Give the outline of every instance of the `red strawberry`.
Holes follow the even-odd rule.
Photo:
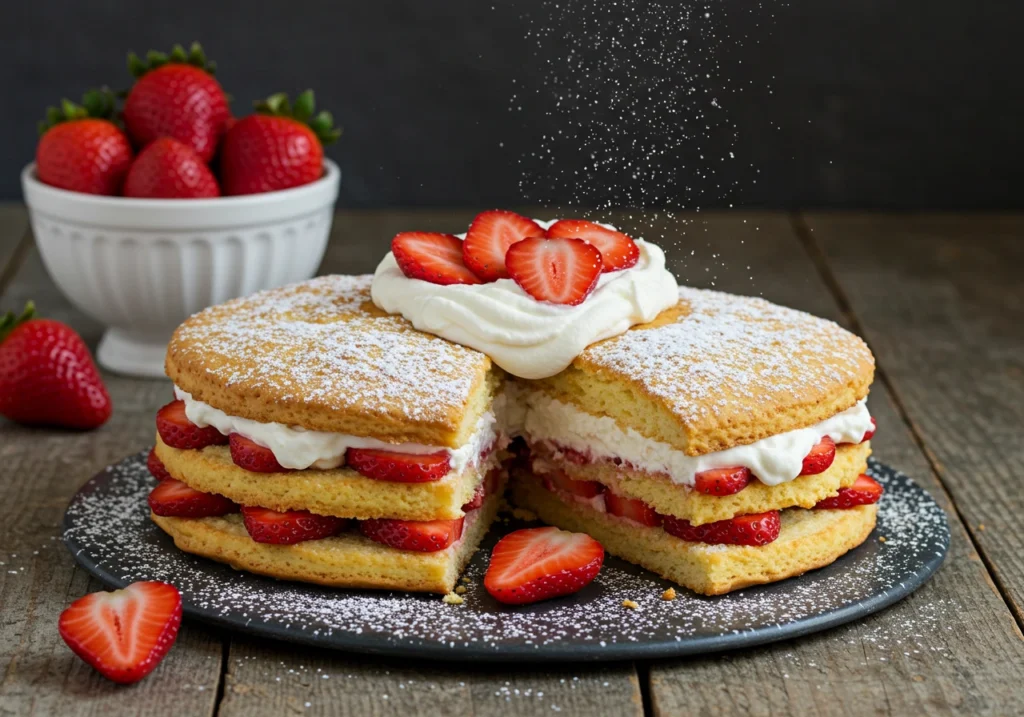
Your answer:
[[[733,467],[731,468],[720,468],[704,471],[696,474],[694,488],[698,492],[708,495],[722,496],[735,494],[747,486],[751,480],[751,471],[744,467]]]
[[[175,587],[165,582],[135,582],[122,590],[89,594],[75,601],[60,614],[58,625],[59,634],[73,652],[110,680],[123,684],[135,683],[147,676],[158,665],[174,643],[181,623],[182,607],[180,594]]]
[[[852,486],[840,489],[837,495],[820,501],[815,505],[815,509],[845,509],[860,505],[872,504],[878,502],[883,492],[883,488],[878,482],[866,475],[861,474],[856,480]]]
[[[462,506],[461,510],[465,513],[475,510],[481,507],[486,497],[487,493],[485,485],[483,483],[478,486],[471,500]]]
[[[602,271],[606,273],[630,268],[636,264],[640,254],[638,245],[628,236],[620,232],[603,227],[598,224],[583,220],[561,220],[556,222],[547,229],[546,236],[550,238],[572,238],[581,239],[599,250],[602,256],[603,264]]]
[[[133,53],[128,56],[128,69],[136,79],[125,100],[123,114],[126,129],[136,146],[142,148],[160,137],[171,137],[191,147],[204,163],[211,160],[225,131],[230,114],[227,98],[219,83],[213,78],[214,64],[208,63],[200,45],[194,42],[188,52],[177,44],[169,55],[151,51],[144,62]]]
[[[424,552],[434,552],[446,549],[461,538],[465,518],[452,520],[412,521],[389,519],[364,520],[360,524],[361,532],[370,539],[400,550]]]
[[[507,604],[525,604],[575,593],[591,582],[599,572],[604,560],[604,550],[600,543],[586,534],[563,531],[553,527],[517,530],[503,537],[494,548],[484,580],[485,589],[498,601]]]
[[[341,131],[333,128],[333,119],[329,112],[322,112],[314,116],[314,96],[310,89],[298,96],[293,111],[286,94],[279,93],[258,104],[256,114],[239,119],[226,135],[221,149],[220,164],[223,191],[229,195],[252,194],[286,189],[310,183],[323,176],[323,146],[336,140]]]
[[[430,482],[437,481],[447,475],[450,469],[450,455],[444,451],[428,454],[414,454],[372,449],[364,449],[350,448],[346,453],[346,464],[364,476],[378,480],[409,483]]]
[[[395,236],[391,246],[394,257],[404,275],[410,278],[423,280],[435,284],[447,285],[454,284],[480,284],[480,280],[463,264],[462,241],[450,234],[423,232],[404,232]]]
[[[663,516],[663,527],[666,532],[687,541],[714,544],[723,544],[761,546],[772,542],[778,538],[781,526],[779,510],[762,513],[738,516],[731,519],[713,522],[698,526],[692,526],[688,521],[669,516]]]
[[[279,512],[260,507],[244,506],[241,509],[244,524],[252,540],[259,543],[289,545],[305,541],[321,539],[334,535],[349,523],[346,519],[314,514],[307,511],[297,511]]]
[[[871,440],[875,434],[877,428],[877,424],[875,419],[872,416],[870,420],[872,427],[867,431],[865,433],[861,441],[862,443]]]
[[[810,453],[804,458],[800,475],[809,475],[820,474],[829,468],[832,464],[835,458],[836,452],[836,447],[834,442],[830,437],[824,436],[821,441],[812,448]]]
[[[587,453],[558,444],[549,442],[548,444],[553,452],[560,455],[559,457],[563,460],[576,465],[586,465],[593,462],[592,457]]]
[[[238,511],[238,506],[226,497],[217,494],[200,492],[173,478],[169,478],[160,482],[149,494],[148,503],[153,513],[160,516],[196,518],[219,516]]]
[[[522,289],[536,300],[565,305],[580,305],[596,287],[602,269],[601,252],[580,239],[554,239],[530,238],[517,243],[510,248],[506,256],[506,266],[510,275]]]
[[[621,496],[609,490],[605,495],[605,501],[607,512],[613,515],[628,519],[646,526],[658,526],[662,524],[661,516],[652,508],[642,501]]]
[[[92,429],[104,424],[110,416],[112,410],[110,398],[87,347],[79,335],[69,326],[53,320],[33,318],[34,306],[30,301],[20,316],[9,313],[0,317],[0,414],[11,420],[30,425],[49,425],[80,429]]]
[[[511,276],[506,267],[506,254],[513,244],[530,237],[544,237],[544,230],[531,220],[508,210],[490,210],[478,214],[471,223],[462,246],[464,263],[475,275],[486,283]]]
[[[84,95],[81,107],[65,99],[60,108],[48,107],[47,117],[39,126],[40,139],[36,152],[36,172],[40,181],[65,190],[102,195],[116,195],[120,193],[123,182],[132,160],[132,147],[126,135],[110,120],[114,113],[114,96],[107,90],[93,90]]]
[[[191,147],[175,139],[164,137],[153,141],[141,151],[132,164],[124,184],[124,196],[138,198],[163,198],[178,199],[220,197],[220,191],[213,173]]]
[[[153,447],[148,454],[147,463],[147,467],[152,476],[159,482],[172,478],[171,476],[157,455]]]
[[[542,475],[546,486],[551,490],[558,490],[587,499],[595,497],[605,492],[606,487],[597,481],[575,480],[562,471],[555,470]]]
[[[157,413],[156,418],[157,430],[163,442],[170,447],[184,450],[193,449],[200,449],[213,445],[222,445],[228,443],[229,437],[222,434],[215,426],[200,427],[190,421],[186,415],[184,402],[180,400],[175,400],[161,408]]]
[[[255,472],[268,473],[282,472],[289,470],[282,467],[271,450],[239,434],[233,433],[229,437],[230,452],[234,464],[244,469]]]

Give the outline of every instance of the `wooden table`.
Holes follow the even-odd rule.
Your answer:
[[[824,633],[742,652],[648,663],[541,667],[425,664],[327,652],[229,633],[187,621],[172,652],[151,676],[133,688],[117,687],[97,675],[63,646],[56,629],[57,615],[70,600],[102,587],[77,568],[58,538],[58,528],[66,503],[81,483],[107,464],[152,442],[154,413],[169,397],[168,382],[105,376],[116,408],[110,423],[92,434],[33,429],[0,423],[0,715],[199,715],[227,717],[297,714],[413,715],[669,715],[1024,714],[1024,531],[1018,518],[1024,511],[1024,217],[832,214],[699,214],[678,218],[627,212],[617,220],[667,248],[681,281],[759,296],[837,320],[867,338],[880,367],[870,401],[880,428],[874,442],[876,455],[921,481],[948,511],[953,533],[951,552],[938,574],[917,593],[878,615]],[[34,298],[43,314],[71,323],[94,348],[102,328],[67,304],[39,261],[21,206],[0,207],[0,298],[7,309]],[[405,228],[450,230],[465,225],[474,211],[339,212],[323,272],[371,272],[391,235]]]

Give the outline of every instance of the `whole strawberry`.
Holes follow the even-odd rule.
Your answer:
[[[33,425],[49,425],[80,429],[92,429],[104,424],[111,415],[111,401],[88,349],[78,334],[68,326],[58,321],[33,318],[34,308],[30,301],[20,317],[10,313],[0,318],[0,414],[16,422]]]
[[[130,168],[124,186],[125,197],[185,199],[220,196],[220,190],[215,177],[208,167],[191,147],[169,137],[163,137],[152,142],[141,151]]]
[[[277,94],[256,105],[258,113],[238,120],[226,135],[221,149],[220,174],[224,193],[229,195],[250,194],[280,190],[307,184],[320,178],[323,173],[323,146],[335,141],[341,132],[334,128],[331,113],[324,111],[314,116],[315,102],[312,90],[307,90],[297,97],[293,109],[286,94]]]
[[[194,43],[187,52],[177,44],[169,55],[150,50],[145,62],[133,53],[128,56],[129,70],[137,79],[126,97],[123,114],[126,129],[133,142],[140,148],[161,137],[171,137],[189,145],[206,163],[211,160],[224,133],[230,114],[227,97],[213,75],[215,63],[208,63],[200,44]]]
[[[36,173],[41,182],[66,190],[102,195],[118,195],[133,157],[131,144],[122,130],[112,122],[115,102],[110,90],[91,90],[84,95],[81,106],[64,99],[60,108],[48,107],[46,120],[39,123],[40,140],[36,152]]]

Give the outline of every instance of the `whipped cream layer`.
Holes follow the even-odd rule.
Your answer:
[[[371,292],[373,303],[390,314],[401,314],[417,329],[478,350],[489,355],[495,363],[513,375],[529,379],[549,377],[563,370],[590,344],[621,334],[634,325],[651,321],[662,311],[679,301],[676,280],[666,268],[664,252],[656,245],[637,239],[640,255],[637,264],[628,269],[602,274],[594,291],[581,305],[569,306],[536,301],[510,278],[477,285],[440,285],[406,277],[389,251],[375,272]],[[556,220],[536,222],[544,229]]]
[[[618,458],[644,472],[665,475],[674,483],[693,487],[697,473],[716,468],[746,467],[763,483],[773,486],[793,480],[801,473],[803,460],[824,436],[829,436],[836,443],[859,443],[872,425],[865,399],[843,412],[812,426],[768,437],[749,444],[699,456],[689,456],[668,444],[647,438],[631,428],[624,430],[611,418],[589,414],[538,391],[524,391],[520,399],[525,402],[522,433],[530,441],[550,441],[601,460]]]
[[[474,432],[467,443],[456,449],[412,443],[389,443],[372,438],[309,430],[274,422],[266,423],[229,415],[195,398],[175,385],[175,396],[184,402],[186,415],[190,421],[201,427],[213,426],[226,435],[237,433],[272,451],[276,459],[284,468],[300,470],[309,468],[330,469],[342,465],[348,448],[374,449],[413,454],[428,454],[443,451],[449,455],[451,472],[460,473],[468,466],[478,464],[484,450],[499,439],[498,420],[494,412],[486,412],[479,420]]]

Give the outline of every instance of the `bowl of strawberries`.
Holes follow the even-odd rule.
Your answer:
[[[122,98],[107,90],[87,91],[80,104],[66,100],[46,112],[34,162],[22,170],[22,185],[36,241],[47,269],[61,290],[75,306],[108,327],[96,352],[100,363],[110,370],[138,376],[162,376],[166,343],[177,325],[202,308],[253,292],[311,278],[316,272],[327,246],[341,174],[322,148],[339,137],[330,113],[316,111],[313,92],[308,90],[292,100],[280,93],[255,104],[255,112],[237,119],[200,46],[195,43],[189,50],[177,45],[170,54],[149,52],[144,60],[130,53],[128,65],[136,80]]]

